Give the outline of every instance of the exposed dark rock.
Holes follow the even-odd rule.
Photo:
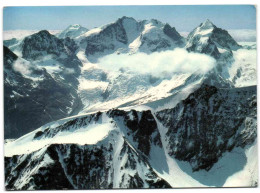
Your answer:
[[[170,156],[177,158],[177,159],[190,162],[190,163],[194,171],[202,169],[209,170],[218,160],[224,152],[230,151],[235,147],[243,147],[252,144],[256,137],[256,98],[256,88],[255,86],[243,88],[219,89],[213,86],[202,85],[198,90],[191,94],[174,108],[173,109],[163,110],[157,113],[157,118],[169,129],[166,135],[169,142],[168,148]]]

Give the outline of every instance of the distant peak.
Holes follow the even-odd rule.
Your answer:
[[[116,21],[120,21],[121,19],[121,21],[126,20],[132,20],[137,21],[132,17],[124,16],[120,18]]]
[[[214,29],[215,25],[208,19],[203,23],[202,23],[201,27],[204,28],[212,28],[213,27]]]
[[[35,34],[46,35],[52,35],[48,32],[50,31],[44,30],[42,30],[37,33]]]
[[[69,28],[78,28],[83,27],[81,25],[77,24],[72,24],[74,25],[70,25]]]
[[[151,24],[155,26],[164,26],[165,24],[160,21],[156,19],[152,19],[148,20],[145,20],[143,21],[147,24]]]
[[[162,22],[156,19],[151,19],[150,21],[153,23],[157,24],[161,24]]]

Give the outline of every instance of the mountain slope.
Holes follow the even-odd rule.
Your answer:
[[[168,175],[173,168],[172,161],[177,162],[180,172],[183,168],[181,161],[187,161],[186,168],[192,168],[195,173],[190,176],[190,182],[187,186],[208,184],[207,179],[197,179],[196,172],[211,171],[213,166],[222,160],[222,156],[238,147],[247,148],[253,144],[256,138],[256,99],[254,95],[256,91],[255,86],[241,89],[218,89],[204,85],[172,109],[164,110],[156,113],[156,117],[149,111],[138,112],[134,110],[128,111],[117,110],[117,109],[102,113],[98,113],[66,119],[48,124],[14,141],[5,143],[6,184],[7,189],[43,189],[47,188],[56,189],[66,188],[71,189],[114,188],[137,188],[154,187],[158,188],[176,186],[173,179],[180,180],[175,174]],[[59,174],[56,183],[51,183],[47,186],[40,186],[52,178],[49,174],[56,166]],[[160,124],[164,125],[168,129],[164,140]],[[190,118],[194,109],[199,110],[198,117]],[[244,165],[240,165],[230,175],[242,169]],[[229,176],[222,176],[222,185]],[[62,179],[70,183],[57,183]],[[233,157],[224,156],[227,162]],[[163,155],[164,150],[170,157]],[[188,175],[181,172],[181,176]],[[227,96],[229,100],[223,101]],[[211,120],[218,120],[217,123]],[[160,156],[160,162],[157,161]]]
[[[4,72],[5,106],[5,137],[12,138],[18,137],[48,122],[56,120],[76,113],[81,106],[81,102],[77,94],[77,89],[78,83],[77,76],[79,76],[81,63],[75,54],[77,47],[74,41],[69,38],[63,39],[59,39],[52,35],[47,31],[44,30],[24,38],[16,52],[20,52],[22,57],[17,56],[10,59],[12,51],[5,47],[4,58]]]
[[[159,177],[151,166],[148,160],[154,148],[161,148],[160,136],[154,119],[150,111],[138,112],[134,111],[126,112],[118,110],[112,110],[106,113],[99,113],[67,121],[57,125],[51,124],[45,126],[15,141],[7,143],[5,151],[10,153],[5,159],[6,169],[5,173],[6,177],[6,188],[10,190],[15,189],[72,189],[129,188],[167,188],[171,187],[166,181]],[[50,175],[54,169],[59,177],[54,179]],[[87,133],[92,136],[87,137],[83,132]],[[41,186],[47,182],[48,186]],[[59,183],[60,179],[64,182]],[[151,126],[154,129],[150,130]]]
[[[33,64],[17,56],[5,46],[4,49],[4,110],[5,138],[16,138],[48,122],[63,118],[71,114],[72,110],[77,106],[78,101],[76,93],[72,88],[63,82],[56,79],[44,69],[35,67]]]
[[[206,85],[200,88],[179,104],[173,109],[163,110],[157,113],[157,118],[169,129],[166,135],[169,142],[168,147],[169,155],[181,160],[190,162],[194,172],[201,169],[209,170],[215,164],[224,152],[230,151],[235,147],[244,147],[253,143],[256,138],[256,86],[242,88],[218,89],[215,87]]]

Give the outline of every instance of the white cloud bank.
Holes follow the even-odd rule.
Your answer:
[[[195,53],[190,53],[183,49],[176,49],[172,51],[157,52],[150,54],[141,53],[137,53],[132,55],[123,54],[117,55],[116,54],[110,55],[104,57],[99,60],[99,65],[105,68],[105,69],[113,71],[122,69],[128,69],[135,72],[145,74],[151,74],[155,76],[160,76],[163,74],[178,73],[176,72],[183,73],[193,73],[195,72],[200,73],[204,73],[212,69],[215,65],[215,59],[209,56],[203,54]]]
[[[228,30],[229,34],[238,42],[256,42],[256,30],[244,29],[240,29],[242,30]]]
[[[18,39],[22,39],[26,37],[27,36],[29,36],[40,31],[41,30],[5,30],[7,31],[3,31],[3,40],[8,40],[14,38]],[[61,32],[61,30],[48,30],[51,34],[55,35]]]

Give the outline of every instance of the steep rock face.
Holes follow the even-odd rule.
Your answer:
[[[33,128],[38,127],[48,122],[56,120],[77,113],[79,108],[81,108],[81,102],[77,94],[78,79],[77,78],[80,73],[80,68],[82,64],[75,53],[78,48],[74,40],[69,38],[59,39],[45,30],[26,37],[21,43],[21,54],[23,58],[19,57],[15,60],[9,60],[10,50],[4,53],[4,61],[5,67],[4,71],[5,105],[5,137],[12,138],[18,137],[32,130]]]
[[[16,138],[21,136],[35,128],[40,126],[48,122],[63,118],[71,114],[73,111],[79,104],[76,91],[72,89],[70,85],[56,79],[52,76],[44,69],[37,68],[29,62],[18,57],[11,51],[4,46],[4,116],[5,138]]]
[[[62,38],[62,39],[67,37],[72,38],[76,38],[81,35],[87,32],[88,30],[87,28],[83,27],[82,26],[78,24],[73,24],[75,25],[71,25],[69,26],[63,31],[57,35],[59,37],[57,38]]]
[[[42,31],[27,37],[23,40],[22,45],[22,57],[27,60],[31,61],[40,60],[45,60],[44,57],[46,56],[51,57],[56,60],[62,63],[64,66],[69,67],[73,67],[77,70],[81,64],[77,57],[75,53],[78,48],[74,40],[67,37],[64,39],[59,39],[45,30],[42,30]]]
[[[8,190],[37,189],[93,189],[126,188],[169,188],[171,187],[164,179],[160,178],[151,166],[149,162],[150,146],[157,146],[161,143],[160,138],[155,121],[150,111],[138,112],[134,110],[128,112],[117,110],[112,110],[106,113],[98,113],[66,121],[60,125],[52,127],[47,125],[33,132],[25,138],[21,138],[17,141],[7,142],[10,143],[27,143],[31,140],[32,143],[41,143],[41,141],[51,139],[52,142],[40,149],[23,155],[13,155],[5,158],[5,165],[6,187]],[[112,127],[106,136],[100,138],[93,144],[86,142],[80,145],[76,143],[66,143],[66,140],[59,144],[55,144],[55,138],[61,136],[66,133],[71,132],[68,138],[77,133],[80,129],[85,128],[91,129],[94,125],[98,126],[101,124],[108,124]],[[52,172],[56,173],[54,180]],[[143,144],[147,139],[148,143]],[[98,137],[94,135],[90,138]]]
[[[230,151],[235,147],[244,147],[253,143],[256,138],[256,86],[242,88],[220,89],[213,86],[204,85],[180,103],[174,109],[163,110],[157,113],[157,117],[168,130],[166,136],[168,143],[168,147],[169,155],[183,161],[188,161],[191,165],[194,171],[202,169],[209,170],[218,160],[224,152]]]
[[[80,71],[80,66],[82,66],[81,62],[77,57],[75,53],[78,47],[74,40],[67,37],[64,39],[60,39],[50,34],[47,30],[43,30],[39,32],[25,38],[22,43],[22,57],[27,60],[36,63],[35,65],[41,65],[48,66],[51,58],[53,65],[58,62],[61,66],[60,67],[70,68],[74,70],[75,73],[70,77],[66,76],[70,73],[66,73],[66,70],[60,73],[67,78],[64,80],[70,79],[74,77],[79,75]],[[47,71],[49,69],[46,67]]]
[[[211,22],[211,21],[207,20],[206,21],[196,28],[188,35],[187,40],[186,49],[189,51],[203,53],[207,54],[217,59],[219,59],[232,56],[232,50],[236,50],[240,48],[241,48],[241,46],[237,44],[237,42],[231,37],[227,31],[217,27]]]
[[[112,111],[108,111],[108,116],[112,116],[119,125],[122,120],[124,120],[123,123],[126,127],[127,128],[126,133],[127,136],[131,135],[130,139],[135,143],[136,143],[136,148],[147,156],[149,156],[151,148],[151,146],[155,145],[156,146],[162,147],[162,144],[160,140],[160,133],[159,135],[157,124],[150,110],[146,111],[141,112],[141,113],[134,110],[132,110],[126,113],[125,111],[117,110],[110,110]]]
[[[4,46],[3,48],[4,56],[4,67],[10,69],[11,66],[14,61],[17,60],[18,56],[11,51],[8,47]]]
[[[48,54],[52,54],[58,56],[62,55],[61,54],[66,52],[63,42],[59,39],[52,35],[46,30],[42,30],[42,31],[27,37],[23,40],[22,50],[22,54],[23,58],[30,60],[34,60],[38,58],[39,57],[44,56]]]
[[[85,53],[88,56],[93,55],[97,53],[101,53],[106,52],[104,51],[110,52],[114,50],[118,47],[125,47],[125,46],[128,42],[128,40],[126,32],[123,26],[123,19],[118,19],[116,22],[103,27],[103,29],[97,34],[84,38],[81,42],[81,44],[86,44]]]

